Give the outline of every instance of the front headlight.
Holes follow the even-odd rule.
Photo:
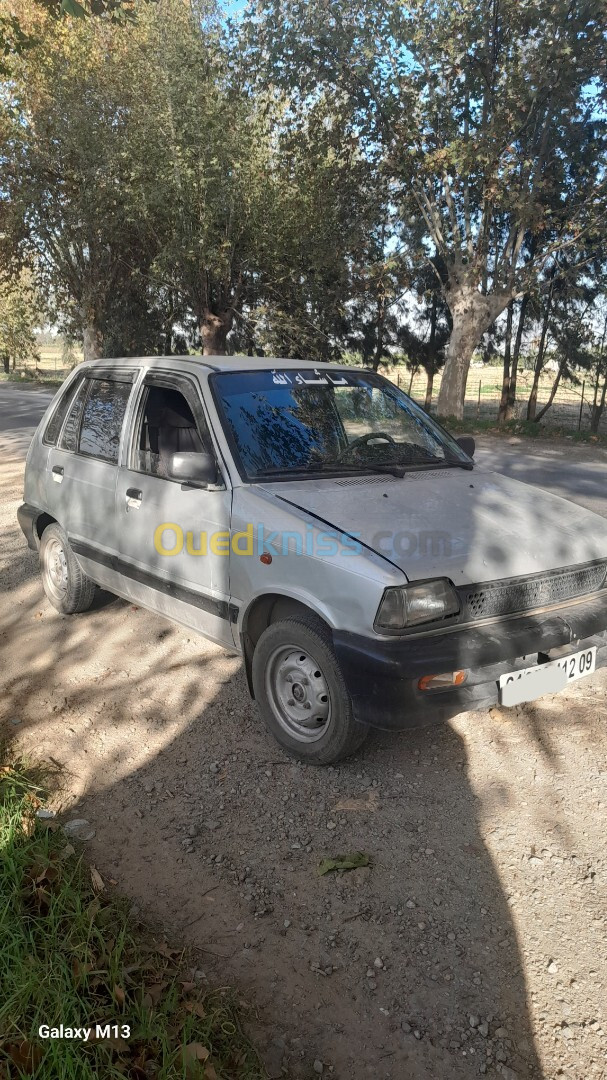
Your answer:
[[[386,589],[378,609],[374,626],[377,631],[397,631],[419,624],[435,621],[458,613],[460,609],[458,597],[452,584],[448,579],[438,579],[420,583],[400,587],[391,587]]]

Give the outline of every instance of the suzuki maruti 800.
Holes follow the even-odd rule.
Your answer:
[[[270,731],[286,751],[308,762],[328,765],[355,751],[372,727],[399,731],[498,703],[508,707],[559,690],[607,662],[607,521],[575,504],[475,465],[473,439],[454,439],[405,394],[377,373],[343,366],[239,357],[160,357],[84,363],[68,378],[40,423],[27,457],[24,502],[17,515],[30,547],[38,550],[45,595],[61,614],[89,609],[97,586],[163,615],[242,655],[249,688]]]

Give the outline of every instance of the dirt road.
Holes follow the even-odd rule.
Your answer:
[[[328,1075],[345,1080],[465,1080],[474,1076],[593,1080],[606,1076],[607,733],[605,673],[583,680],[567,693],[518,710],[462,715],[445,728],[404,737],[373,736],[358,757],[336,769],[320,770],[291,764],[267,736],[248,697],[238,659],[120,600],[100,595],[94,611],[74,618],[57,616],[43,598],[34,554],[28,552],[14,518],[21,492],[28,401],[13,452],[7,431],[2,445],[0,667],[2,731],[39,756],[51,755],[66,766],[65,808],[90,821],[97,834],[87,845],[92,862],[177,942],[187,941],[200,949],[200,966],[211,982],[234,981],[257,1005],[270,1075]],[[315,869],[322,856],[354,851],[367,852],[372,866],[344,875],[319,877]],[[575,455],[565,451],[555,461],[555,483],[566,474],[574,487]],[[603,459],[584,450],[591,472]],[[523,467],[512,446],[510,466]]]

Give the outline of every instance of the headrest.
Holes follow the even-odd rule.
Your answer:
[[[192,428],[196,426],[193,415],[183,396],[178,391],[168,390],[162,390],[162,397],[158,391],[151,391],[146,409],[148,424],[153,427]]]

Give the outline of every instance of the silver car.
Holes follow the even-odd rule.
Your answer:
[[[607,524],[601,517],[559,498],[473,465],[474,440],[453,438],[406,395],[378,374],[349,367],[273,359],[161,357],[82,363],[66,381],[39,425],[27,458],[24,502],[17,515],[30,547],[39,550],[43,585],[50,602],[64,615],[87,610],[98,586],[165,616],[242,655],[249,688],[269,729],[286,751],[308,762],[328,765],[355,751],[372,727],[399,731],[498,702],[508,707],[556,691],[607,662]]]

